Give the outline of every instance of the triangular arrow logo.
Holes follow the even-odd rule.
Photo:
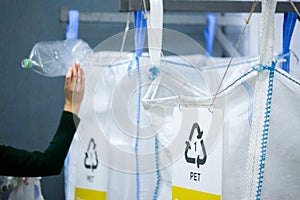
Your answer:
[[[189,163],[197,164],[198,169],[200,166],[205,164],[207,157],[206,151],[202,137],[203,136],[203,132],[200,128],[199,124],[198,123],[194,123],[191,130],[189,138],[189,140],[184,143],[186,143],[185,156],[185,160]],[[188,152],[191,151],[192,151],[191,144],[192,140],[195,130],[197,130],[197,141],[198,143],[198,140],[201,147],[197,149],[195,146],[195,150],[198,155],[197,158],[191,157],[189,157]],[[198,144],[197,142],[196,144]]]
[[[85,168],[89,169],[93,170],[92,171],[98,167],[98,159],[96,149],[96,144],[93,138],[91,138],[90,143],[89,141],[87,152],[85,152],[85,156],[84,163]]]

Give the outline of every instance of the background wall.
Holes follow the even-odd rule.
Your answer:
[[[64,77],[54,78],[48,78],[40,76],[32,71],[21,68],[20,63],[23,58],[27,57],[34,44],[39,41],[56,40],[61,40],[65,39],[66,24],[59,23],[59,10],[62,6],[86,12],[92,11],[97,12],[118,12],[119,0],[88,0],[84,1],[76,0],[29,0],[25,1],[19,0],[0,0],[0,54],[0,143],[15,146],[31,150],[43,150],[48,144],[56,130],[64,104],[64,94],[63,89],[64,81]],[[105,39],[124,30],[125,24],[111,23],[105,24],[80,24],[79,29],[79,37],[86,41],[93,48],[99,43]],[[47,200],[57,200],[64,199],[64,189],[63,172],[58,176],[44,177],[42,180],[42,188],[44,196]],[[180,31],[192,37],[205,47],[203,32],[204,27],[182,26],[175,26],[168,27]],[[227,30],[227,34],[231,36],[234,45],[237,40],[240,28]],[[220,49],[220,45],[216,42],[214,46],[214,56],[221,56],[225,54]],[[255,32],[253,37],[256,41],[251,41],[252,44],[257,43],[257,32]],[[251,49],[251,55],[255,55],[256,50],[257,46]],[[2,163],[6,161],[0,161]]]

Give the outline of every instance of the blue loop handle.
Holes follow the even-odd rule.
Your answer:
[[[206,13],[207,22],[207,26],[204,31],[205,38],[206,42],[206,47],[207,55],[210,56],[212,55],[213,44],[214,42],[214,38],[216,26],[216,16],[213,14],[209,14],[211,13],[207,14]]]
[[[134,14],[134,19],[135,37],[135,51],[137,56],[141,56],[143,52],[144,42],[145,38],[146,28],[147,22],[145,18],[146,11],[142,10],[143,11],[135,11]]]
[[[69,19],[69,23],[67,27],[66,36],[66,38],[67,40],[72,39],[77,39],[78,37],[79,20],[79,11],[77,10],[70,10],[68,13]]]
[[[297,13],[293,12],[288,12],[290,13],[284,13],[283,32],[283,39],[282,54],[285,54],[289,52],[290,50],[290,44],[296,21],[298,16],[297,17]],[[289,73],[290,69],[290,57],[289,55],[286,59],[286,62],[282,63],[282,69]]]

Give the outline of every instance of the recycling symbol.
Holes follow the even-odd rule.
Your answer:
[[[199,165],[204,165],[206,161],[207,157],[206,150],[205,148],[203,138],[202,140],[203,131],[200,130],[200,127],[198,123],[194,123],[193,125],[190,133],[189,140],[184,143],[186,143],[185,156],[186,161],[189,163],[197,164],[198,169],[201,166]],[[197,140],[200,140],[200,142],[202,153],[203,156],[200,159],[200,152],[197,152],[198,154],[197,158],[191,157],[188,156],[188,152],[192,150],[191,145],[191,143],[195,130],[197,130]],[[196,152],[196,147],[195,150]]]
[[[84,163],[85,168],[90,169],[93,171],[94,170],[98,167],[98,159],[96,149],[96,144],[93,138],[92,137],[88,145],[87,152],[85,152],[85,156]]]

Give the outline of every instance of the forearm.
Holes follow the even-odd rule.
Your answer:
[[[44,152],[30,152],[23,150],[5,146],[1,146],[0,155],[1,162],[0,171],[0,175],[17,176],[26,176],[30,177],[39,176],[46,176],[50,175],[59,174],[63,166],[64,161],[75,132],[76,130],[76,126],[79,122],[78,117],[68,112],[63,112],[60,122],[59,126],[55,135],[47,148]]]

